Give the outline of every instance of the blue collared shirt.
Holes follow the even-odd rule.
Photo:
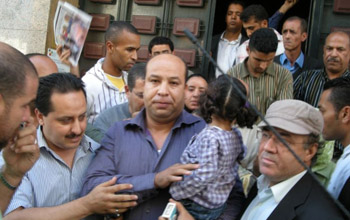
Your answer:
[[[198,133],[206,126],[203,120],[184,111],[181,113],[167,137],[159,153],[154,141],[146,126],[145,117],[145,110],[142,110],[136,117],[130,120],[117,122],[107,132],[101,143],[101,147],[98,151],[96,156],[90,165],[88,169],[86,178],[84,182],[82,193],[84,195],[90,192],[95,186],[110,179],[117,175],[117,183],[129,183],[133,185],[133,189],[129,191],[138,195],[138,206],[124,214],[124,219],[140,220],[157,219],[162,213],[170,197],[169,188],[163,189],[156,189],[154,185],[154,180],[156,173],[164,170],[176,163],[180,163],[180,157],[185,148],[193,135]]]
[[[14,210],[20,207],[26,208],[39,207],[47,207],[60,205],[69,202],[78,198],[80,193],[83,181],[83,177],[87,168],[95,154],[95,150],[99,149],[99,144],[98,144],[85,135],[77,149],[75,155],[72,169],[68,167],[59,155],[49,148],[39,127],[37,131],[37,138],[40,151],[40,157],[34,165],[25,175],[21,183],[13,197],[9,205],[5,215]]]
[[[295,62],[293,66],[292,66],[290,61],[288,60],[286,55],[284,54],[286,53],[281,54],[280,58],[280,62],[284,68],[288,69],[293,75],[295,72],[303,67],[304,59],[304,55],[302,51],[299,56]]]
[[[332,175],[328,186],[327,189],[332,196],[336,199],[338,199],[339,195],[345,184],[347,180],[350,176],[350,145],[348,145],[344,150],[343,154],[342,155],[339,159],[336,165],[336,167]]]

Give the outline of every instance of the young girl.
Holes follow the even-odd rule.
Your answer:
[[[235,90],[232,83],[235,83],[245,96],[247,92],[244,86],[238,79],[227,76],[221,76],[215,81],[210,84],[207,93],[202,95],[200,99],[200,115],[208,124],[201,132],[193,137],[181,156],[181,163],[185,164],[190,163],[199,163],[200,167],[188,176],[184,176],[183,181],[173,183],[170,189],[170,193],[175,200],[179,200],[196,220],[210,220],[217,219],[223,211],[225,207],[225,203],[236,181],[238,166],[238,162],[243,158],[245,149],[243,144],[241,135],[237,128],[231,127],[235,123],[242,127],[245,126],[251,127],[257,119],[257,117],[252,110],[247,108],[245,99],[241,98]]]

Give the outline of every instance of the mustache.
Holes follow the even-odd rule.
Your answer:
[[[65,138],[73,139],[74,138],[79,137],[83,134],[82,133],[78,134],[72,133],[67,135],[66,134]]]
[[[327,62],[339,62],[339,59],[334,57],[331,57],[327,59]]]

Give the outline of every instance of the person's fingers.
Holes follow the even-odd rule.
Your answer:
[[[133,188],[134,187],[130,184],[118,184],[114,185],[110,187],[108,187],[108,191],[111,192],[115,193],[123,190],[128,190]]]
[[[32,145],[16,146],[15,146],[13,150],[17,153],[35,153],[39,151],[38,145],[36,144],[30,144]]]
[[[32,134],[28,134],[25,136],[20,136],[22,137],[17,136],[17,140],[15,142],[16,148],[19,147],[23,146],[28,145],[36,144],[36,139],[34,135]]]
[[[63,49],[62,45],[58,45],[56,49],[57,54],[60,56],[61,56],[62,52],[62,47]]]
[[[130,201],[136,200],[138,199],[137,195],[121,194],[111,194],[113,195],[111,199],[113,201],[119,202]]]
[[[113,178],[109,180],[98,185],[97,187],[105,187],[110,186],[116,183],[117,178],[115,177],[113,177]]]

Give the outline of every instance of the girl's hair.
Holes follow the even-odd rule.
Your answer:
[[[257,119],[257,115],[250,106],[247,105],[247,100],[241,97],[234,89],[233,82],[243,94],[248,95],[245,87],[241,81],[237,79],[227,75],[220,76],[214,81],[210,83],[207,92],[201,95],[199,102],[200,106],[199,113],[202,118],[208,123],[212,121],[211,117],[213,114],[225,120],[229,120],[232,123],[235,119],[237,124],[241,127],[248,126],[250,129]]]

